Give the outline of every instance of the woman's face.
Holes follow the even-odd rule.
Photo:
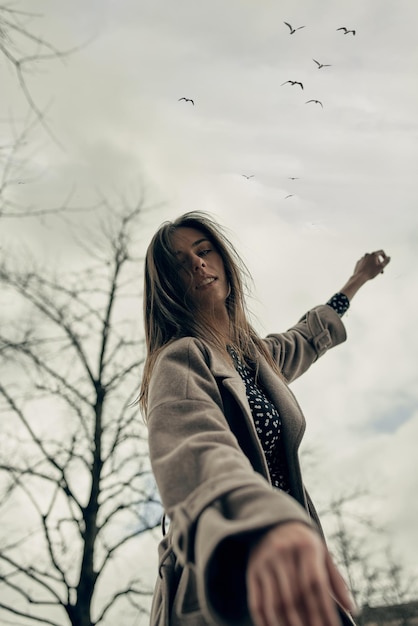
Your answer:
[[[225,310],[225,301],[228,295],[229,287],[222,258],[217,249],[202,231],[188,227],[178,227],[172,236],[173,251],[179,263],[179,274],[188,296],[196,307],[206,313],[215,312],[221,309]]]

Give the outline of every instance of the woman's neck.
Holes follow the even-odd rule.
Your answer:
[[[205,317],[204,324],[208,325],[213,333],[218,336],[221,341],[224,342],[225,347],[230,344],[232,340],[231,323],[226,307],[224,310],[218,312],[214,311],[210,317]]]

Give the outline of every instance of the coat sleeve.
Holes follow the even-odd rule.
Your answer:
[[[287,382],[291,382],[301,375],[321,356],[328,350],[346,340],[346,331],[341,319],[334,309],[327,305],[319,305],[309,311],[300,319],[298,323],[282,334],[269,334],[265,340],[268,348]]]
[[[195,573],[199,600],[208,622],[218,624],[247,623],[248,617],[245,601],[245,576],[246,554],[251,537],[276,524],[296,520],[312,524],[306,511],[290,496],[273,488],[265,479],[254,471],[249,461],[243,453],[224,416],[218,386],[206,362],[204,349],[195,339],[180,339],[167,347],[157,360],[150,383],[148,418],[150,459],[164,508],[171,519],[173,546],[177,559],[185,567],[191,567]],[[234,582],[236,586],[236,603],[230,588],[226,589],[225,580]]]

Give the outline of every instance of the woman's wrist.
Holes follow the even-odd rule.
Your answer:
[[[361,287],[367,282],[368,278],[362,274],[358,273],[352,275],[342,288],[341,287],[340,292],[344,294],[350,301]]]

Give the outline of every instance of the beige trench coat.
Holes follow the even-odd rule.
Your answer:
[[[234,367],[204,341],[188,337],[179,339],[168,345],[158,357],[150,384],[148,418],[150,459],[165,510],[170,519],[169,531],[159,546],[160,564],[151,613],[151,626],[252,625],[245,598],[245,571],[248,546],[262,531],[281,522],[297,520],[319,527],[316,514],[303,485],[297,452],[305,427],[304,415],[288,385],[275,373],[262,357],[258,377],[281,415],[283,439],[287,458],[292,496],[272,487],[264,455],[256,433],[243,382]],[[317,358],[346,339],[345,329],[337,313],[327,305],[321,305],[311,310],[294,326],[284,333],[267,335],[265,343],[287,381],[291,382],[305,372]]]

